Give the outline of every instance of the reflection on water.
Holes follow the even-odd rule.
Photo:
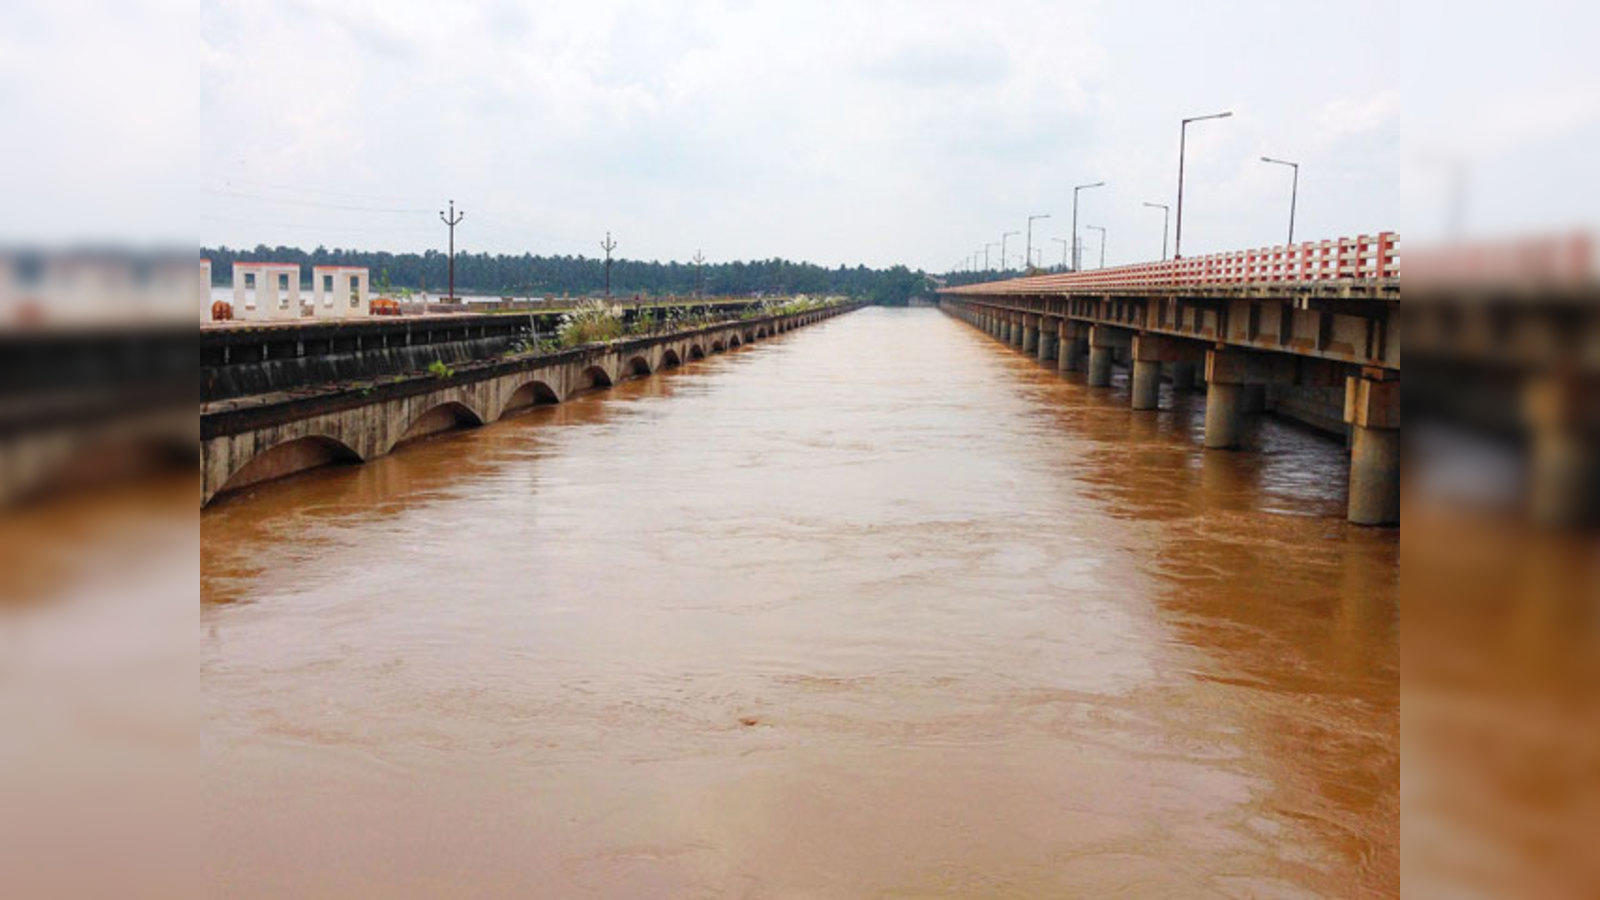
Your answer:
[[[485,428],[433,439],[357,468],[312,473],[226,499],[203,514],[201,645],[207,841],[214,883],[241,894],[448,891],[680,895],[711,891],[848,896],[878,892],[1337,896],[1397,890],[1397,535],[1344,523],[1344,448],[1279,422],[1263,421],[1251,453],[1203,453],[1199,398],[1165,397],[1162,413],[1130,413],[1124,388],[1089,391],[933,310],[863,310],[741,350]]]

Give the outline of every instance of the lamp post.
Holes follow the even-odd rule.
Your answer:
[[[1049,218],[1051,214],[1039,214],[1029,216],[1027,220],[1027,240],[1024,261],[1024,266],[1025,270],[1033,265],[1033,259],[1031,241],[1031,230],[1032,222],[1037,219]]]
[[[1186,130],[1189,123],[1200,121],[1231,117],[1232,111],[1227,111],[1222,113],[1186,118],[1181,121],[1180,132],[1180,157],[1179,161],[1176,224],[1173,259],[1181,259],[1181,243],[1183,200],[1184,163],[1186,144]]]
[[[1009,236],[1014,236],[1020,233],[1015,231],[1009,231],[1002,234],[1001,248],[1000,267],[1002,272],[1008,268],[1008,256],[1006,252],[1006,243]]]
[[[1288,244],[1293,245],[1294,224],[1297,195],[1298,173],[1299,163],[1263,156],[1259,158],[1264,162],[1292,167],[1293,172],[1288,237]]]
[[[1168,227],[1170,216],[1170,208],[1167,204],[1163,204],[1148,202],[1142,204],[1147,207],[1158,208],[1163,209],[1163,233],[1161,259],[1165,262],[1167,247]]]
[[[1106,228],[1101,226],[1089,225],[1084,226],[1090,230],[1100,232],[1100,253],[1099,268],[1104,268],[1105,264]]]
[[[984,268],[986,271],[990,269],[990,261],[989,249],[993,247],[999,246],[998,243],[992,242],[984,244]]]
[[[1062,266],[1064,270],[1068,267],[1070,241],[1066,239],[1056,238],[1051,238],[1056,242],[1062,244],[1063,254],[1063,261]]]
[[[1077,217],[1079,201],[1078,195],[1081,190],[1099,187],[1105,185],[1104,180],[1093,183],[1075,186],[1073,190],[1073,210],[1072,241],[1074,249],[1072,264],[1073,271],[1077,271],[1080,267],[1079,255],[1076,251],[1078,236]]]

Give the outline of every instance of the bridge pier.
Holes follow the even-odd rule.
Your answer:
[[[1131,347],[1131,374],[1130,378],[1131,406],[1133,410],[1152,410],[1158,408],[1162,361],[1174,355],[1169,341],[1156,335],[1140,333],[1133,336]]]
[[[1400,444],[1400,391],[1398,381],[1363,375],[1346,378],[1345,420],[1351,425],[1351,455],[1348,489],[1347,518],[1354,523],[1364,525],[1390,525],[1399,522]]]
[[[1035,353],[1039,344],[1039,332],[1040,316],[1028,314],[1024,316],[1024,334],[1021,349],[1026,353]]]
[[[1261,411],[1255,399],[1258,388],[1263,399],[1266,383],[1294,383],[1294,363],[1292,359],[1274,354],[1260,354],[1237,350],[1212,350],[1206,354],[1206,381],[1207,385],[1204,446],[1209,449],[1237,449],[1242,447],[1245,417],[1250,410]]]
[[[1089,352],[1087,384],[1092,387],[1110,387],[1115,348],[1129,346],[1130,339],[1125,331],[1096,324],[1090,327],[1088,341]]]
[[[1058,333],[1061,320],[1057,317],[1045,316],[1041,318],[1038,333],[1037,359],[1042,363],[1049,362],[1054,362],[1057,357]]]
[[[1063,372],[1082,371],[1087,350],[1084,335],[1084,327],[1078,323],[1068,320],[1063,320],[1058,330],[1058,369]]]
[[[1192,391],[1195,387],[1196,363],[1189,360],[1179,360],[1172,363],[1171,378],[1174,391]]]
[[[1026,325],[1025,314],[1020,313],[1015,315],[1012,325],[1011,339],[1010,342],[1012,346],[1019,348],[1024,345]]]

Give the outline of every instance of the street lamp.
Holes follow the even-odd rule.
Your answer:
[[[1168,228],[1168,224],[1170,216],[1170,209],[1169,205],[1150,202],[1144,202],[1143,205],[1147,207],[1158,208],[1162,209],[1164,214],[1163,221],[1163,229],[1162,252],[1161,258],[1164,262],[1166,258]]]
[[[1291,202],[1289,222],[1288,244],[1292,246],[1293,242],[1295,211],[1297,196],[1298,170],[1299,163],[1263,156],[1260,157],[1263,162],[1288,166],[1293,169],[1293,174],[1291,194]]]
[[[1176,226],[1173,259],[1181,259],[1181,246],[1184,168],[1184,162],[1187,126],[1192,122],[1231,117],[1232,111],[1228,111],[1220,113],[1182,119],[1180,130],[1180,159],[1179,163]]]
[[[1009,236],[1014,236],[1021,232],[1009,231],[1002,234],[1001,249],[1002,251],[1000,261],[1001,270],[1004,271],[1008,269],[1009,263],[1009,258],[1006,252],[1006,243]]]
[[[1063,252],[1063,261],[1062,266],[1065,271],[1068,267],[1068,261],[1070,241],[1066,239],[1056,238],[1051,238],[1056,242],[1062,244]]]
[[[1078,239],[1077,217],[1079,200],[1078,195],[1081,190],[1094,188],[1105,185],[1104,180],[1094,183],[1075,186],[1073,190],[1073,212],[1072,241],[1075,249]],[[1079,255],[1075,250],[1072,260],[1072,269],[1076,272],[1079,268]]]
[[[1100,253],[1099,268],[1104,268],[1105,264],[1106,230],[1103,226],[1086,225],[1085,227],[1090,230],[1097,231],[1100,233]]]
[[[1031,243],[1031,230],[1032,222],[1037,219],[1049,218],[1050,214],[1030,215],[1027,220],[1027,240],[1024,261],[1025,265],[1025,269],[1032,266],[1033,262],[1033,257]]]
[[[986,271],[990,269],[989,257],[989,248],[999,246],[996,242],[989,242],[984,245],[984,267]]]

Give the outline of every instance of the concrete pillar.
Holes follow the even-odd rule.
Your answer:
[[[1195,362],[1180,360],[1172,364],[1172,382],[1174,391],[1189,391],[1195,388]]]
[[[1376,377],[1364,373],[1346,378],[1344,419],[1351,425],[1351,448],[1347,516],[1351,522],[1364,525],[1386,525],[1398,523],[1399,517],[1400,449],[1400,385],[1393,377],[1378,372]]]
[[[1089,347],[1088,362],[1088,375],[1087,382],[1089,386],[1100,387],[1108,387],[1111,383],[1113,348],[1096,346],[1091,343]]]
[[[1126,342],[1125,333],[1120,333],[1096,324],[1089,329],[1088,344],[1089,348],[1087,385],[1095,387],[1110,386],[1115,347]]]
[[[1061,320],[1055,317],[1043,317],[1040,324],[1038,339],[1037,357],[1040,362],[1054,362],[1057,357],[1058,333]]]
[[[1058,322],[1057,331],[1057,362],[1059,371],[1064,372],[1071,370],[1072,354],[1072,347],[1076,340],[1077,326],[1068,320],[1063,319]]]
[[[1248,383],[1242,386],[1241,397],[1241,412],[1247,415],[1264,413],[1266,409],[1266,385],[1261,383]]]
[[[1600,395],[1591,383],[1586,389],[1579,378],[1546,374],[1534,376],[1523,388],[1523,417],[1530,435],[1528,500],[1530,517],[1543,526],[1568,527],[1590,524],[1600,518],[1600,432],[1595,397]]]
[[[1036,353],[1039,342],[1039,316],[1024,316],[1024,336],[1021,348],[1026,353]]]
[[[1011,344],[1016,347],[1020,347],[1024,346],[1026,325],[1023,317],[1020,313],[1014,316],[1011,338]]]
[[[1162,359],[1171,359],[1179,350],[1172,342],[1162,336],[1146,333],[1138,333],[1133,336],[1129,349],[1129,356],[1131,363],[1131,407],[1136,410],[1151,410],[1158,409]]]
[[[1150,410],[1157,409],[1159,404],[1159,388],[1161,379],[1160,362],[1152,360],[1143,360],[1135,358],[1132,363],[1131,388],[1131,407],[1136,410]]]
[[[1240,391],[1241,385],[1210,380],[1207,389],[1203,446],[1209,449],[1236,449],[1241,445],[1242,433],[1242,416],[1240,410]]]

